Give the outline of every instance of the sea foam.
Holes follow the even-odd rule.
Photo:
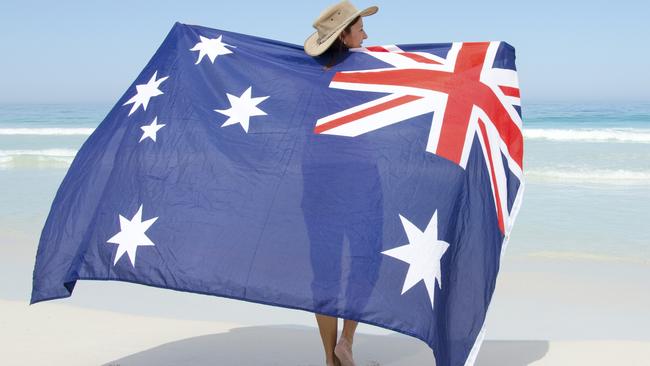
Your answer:
[[[46,167],[54,167],[56,168],[69,167],[78,151],[71,149],[43,149],[41,150],[0,150],[0,168],[9,169],[23,167],[37,167],[41,168]]]
[[[634,143],[650,143],[650,129],[618,129],[614,128],[598,129],[546,129],[528,128],[523,130],[525,139],[542,139],[556,141],[591,142],[611,142]]]
[[[650,184],[650,171],[640,171],[622,170],[604,169],[582,170],[567,170],[550,168],[548,169],[532,169],[524,172],[526,180],[539,181],[573,182],[580,183],[612,184],[619,185]]]
[[[0,135],[41,135],[64,136],[77,135],[86,136],[90,135],[94,130],[93,128],[0,128]]]

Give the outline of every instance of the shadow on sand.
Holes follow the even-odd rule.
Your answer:
[[[303,366],[311,366],[324,365],[324,357],[317,328],[298,326],[255,326],[251,327],[236,328],[225,333],[194,337],[165,344],[109,362],[105,366],[145,366],[190,365],[194,366],[221,365],[254,366],[262,365]],[[359,333],[355,336],[354,353],[357,366],[395,366],[436,365],[431,351],[422,341],[396,333],[388,335],[371,335]],[[549,346],[547,341],[487,341],[483,344],[476,366],[523,366],[540,359],[547,353]]]

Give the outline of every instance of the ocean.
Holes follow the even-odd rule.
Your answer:
[[[622,104],[593,104],[546,103],[523,105],[525,148],[524,170],[526,183],[523,205],[511,236],[506,255],[575,258],[598,261],[607,260],[650,263],[650,216],[647,211],[650,206],[650,103]],[[78,149],[110,110],[110,104],[15,104],[0,106],[0,229],[31,233],[30,240],[37,239],[57,189]]]

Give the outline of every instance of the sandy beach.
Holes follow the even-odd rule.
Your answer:
[[[187,294],[122,283],[81,281],[73,298],[29,305],[24,301],[0,300],[0,341],[4,345],[2,365],[321,365],[322,351],[317,330],[310,313],[206,296]],[[650,325],[650,285],[646,282],[650,269],[647,264],[587,259],[576,256],[569,258],[555,258],[547,253],[522,258],[514,257],[506,259],[487,321],[487,337],[478,358],[476,365],[647,365],[650,361],[650,342],[645,331]],[[355,357],[360,366],[391,365],[435,365],[431,351],[422,341],[361,323],[355,341]]]
[[[287,325],[241,327],[236,324],[221,322],[180,320],[132,315],[50,303],[29,306],[24,302],[2,300],[0,304],[2,310],[0,340],[4,346],[2,361],[3,365],[217,365],[320,365],[321,351],[317,329],[309,326]],[[505,366],[536,365],[647,365],[650,358],[650,342],[605,340],[574,341],[514,340],[489,340],[484,343],[477,361],[478,366],[498,365]],[[398,334],[377,335],[358,333],[355,339],[355,356],[359,365],[378,366],[435,365],[430,348],[418,340]]]
[[[190,294],[121,282],[79,281],[71,298],[29,305],[30,278],[38,233],[34,230],[8,228],[0,233],[0,239],[11,248],[1,260],[6,274],[0,284],[2,295],[0,302],[0,341],[3,346],[1,365],[322,365],[322,351],[319,336],[311,313],[209,296]],[[516,252],[505,256],[486,324],[487,335],[476,365],[647,365],[650,361],[650,341],[646,331],[650,326],[650,265],[644,261],[563,253],[542,252],[521,255]],[[434,365],[432,351],[422,341],[361,323],[355,341],[355,356],[361,366],[394,365]]]
[[[170,342],[201,335],[225,332],[238,325],[224,322],[192,321],[148,317],[98,310],[92,310],[66,305],[47,303],[31,306],[24,302],[0,300],[0,341],[3,345],[1,365],[97,365]]]
[[[1,231],[0,237],[9,250],[0,260],[5,275],[0,284],[0,341],[3,346],[1,365],[319,365],[323,364],[320,341],[312,313],[262,305],[210,296],[197,295],[120,282],[79,281],[71,298],[28,305],[31,274],[38,232],[17,226]],[[650,340],[647,331],[650,327],[650,266],[646,261],[565,253],[540,252],[523,255],[514,252],[505,256],[486,324],[487,335],[476,365],[647,365],[650,361]],[[430,350],[422,341],[376,327],[360,323],[355,341],[355,356],[361,366],[394,365],[434,365],[434,359]]]

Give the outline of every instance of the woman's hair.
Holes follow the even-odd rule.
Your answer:
[[[354,24],[358,22],[361,17],[359,16],[351,21],[344,29],[342,32],[330,46],[323,54],[323,55],[328,57],[328,61],[325,67],[327,69],[331,68],[339,62],[341,57],[346,54],[349,48],[344,44],[340,37],[342,35],[350,33],[351,28]]]

